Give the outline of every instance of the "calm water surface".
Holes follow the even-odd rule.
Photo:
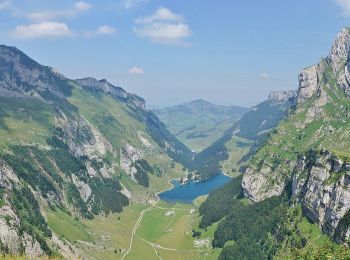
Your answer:
[[[221,174],[214,177],[204,181],[198,182],[192,182],[181,186],[178,180],[173,180],[171,183],[175,186],[170,190],[166,191],[159,194],[160,199],[169,202],[173,202],[192,203],[194,199],[200,196],[209,194],[213,190],[222,186],[231,180],[232,178],[223,174]]]

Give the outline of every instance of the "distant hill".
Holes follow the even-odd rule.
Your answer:
[[[228,129],[244,115],[249,109],[237,106],[221,106],[213,104],[201,99],[194,101],[162,109],[155,109],[154,112],[167,127],[172,134],[195,151],[200,151],[206,148],[212,144],[223,135],[224,131]]]
[[[229,168],[230,172],[235,172],[239,169],[242,156],[249,158],[251,154],[253,154],[270,131],[277,126],[280,121],[287,116],[289,109],[296,104],[296,91],[275,91],[270,94],[268,98],[251,109],[250,111],[243,115],[241,119],[225,131],[223,135],[211,145],[199,153],[195,156],[194,163],[197,167],[197,170],[202,179],[207,178],[218,173],[222,167],[226,172]],[[238,153],[242,155],[241,158],[237,157]]]

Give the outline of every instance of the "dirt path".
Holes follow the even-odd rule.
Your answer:
[[[147,208],[142,211],[141,212],[138,219],[133,228],[131,235],[130,244],[128,249],[124,254],[121,259],[122,260],[129,254],[132,248],[133,242],[134,237],[137,230],[140,225],[141,222],[145,213],[155,208],[165,209],[172,210],[188,210],[190,209],[172,208],[166,208],[158,206],[157,205],[160,200],[159,196],[159,193],[169,190],[173,188],[173,184],[171,183],[171,179],[167,182],[172,186],[168,188],[158,192],[155,195],[157,196],[157,200],[154,202]],[[156,255],[162,260],[162,257],[161,257],[156,249],[157,248],[174,251],[184,251],[179,249],[166,248],[161,246],[142,239],[145,243],[146,242],[152,246],[155,251]],[[201,250],[188,250],[191,251],[203,251]]]
[[[128,249],[124,254],[121,259],[122,260],[129,254],[132,248],[133,240],[136,232],[140,224],[145,213],[150,210],[153,209],[160,200],[158,194],[165,191],[172,189],[173,186],[170,179],[168,182],[172,186],[168,188],[160,191],[155,194],[157,196],[157,200],[151,205],[147,208],[142,211],[141,212],[138,219],[133,228],[131,236],[129,248]]]
[[[133,228],[131,236],[130,244],[128,250],[126,251],[121,259],[122,260],[129,254],[132,248],[133,240],[133,239],[138,228],[141,222],[145,212],[149,211],[150,210],[155,207],[155,206],[159,201],[159,197],[151,206],[146,209],[142,211],[141,212],[139,217]]]

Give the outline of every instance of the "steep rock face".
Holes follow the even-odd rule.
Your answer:
[[[284,184],[282,180],[278,180],[278,184],[271,186],[268,176],[274,173],[271,167],[266,165],[256,172],[251,168],[247,168],[245,173],[245,177],[242,181],[242,185],[243,191],[246,197],[252,201],[257,202],[273,196],[277,196],[281,194],[284,188]],[[260,189],[256,189],[257,186]]]
[[[299,79],[298,100],[298,104],[307,100],[317,93],[318,89],[318,85],[319,81],[317,73],[317,67],[318,66],[314,65],[303,70],[299,75]]]
[[[325,151],[320,152],[322,153],[312,158],[303,156],[299,159],[293,175],[293,195],[297,197],[302,206],[305,213],[310,219],[317,223],[322,231],[335,238],[336,242],[343,242],[349,237],[350,223],[344,223],[344,220],[350,208],[350,164],[349,164]]]

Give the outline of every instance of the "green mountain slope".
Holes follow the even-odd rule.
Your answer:
[[[206,178],[215,174],[221,169],[237,174],[239,169],[243,165],[241,158],[249,153],[247,152],[253,153],[271,130],[288,114],[289,110],[295,103],[296,93],[293,91],[277,91],[271,93],[267,99],[251,109],[250,111],[243,115],[241,119],[225,131],[222,137],[215,142],[210,146],[196,155],[194,161],[197,166],[197,172],[202,178]]]
[[[141,98],[105,81],[88,78],[72,81],[50,68],[39,64],[14,47],[0,46],[0,215],[0,252],[33,256],[64,254],[68,257],[76,257],[73,245],[63,237],[57,237],[62,230],[57,228],[57,220],[63,214],[75,217],[75,222],[80,232],[84,232],[78,219],[91,219],[98,215],[119,212],[132,201],[146,203],[154,198],[154,192],[159,190],[159,185],[167,183],[168,178],[163,178],[176,167],[176,161],[188,166],[192,159],[192,152],[172,135],[159,120],[155,114],[145,108],[145,101]],[[85,240],[91,243],[91,236],[82,234]],[[47,222],[48,211],[50,217],[56,221]]]
[[[296,102],[296,91],[275,91],[270,93],[268,99],[260,103],[254,107],[239,120],[235,130],[236,135],[250,140],[259,140],[263,139],[266,134],[272,129],[277,126],[280,121],[285,117],[288,112],[290,108],[294,106]]]
[[[242,117],[249,109],[236,106],[220,106],[212,104],[204,100],[196,100],[191,102],[178,105],[172,107],[154,110],[154,111],[161,120],[173,134],[194,151],[200,151],[206,148],[222,136],[224,132]]]

